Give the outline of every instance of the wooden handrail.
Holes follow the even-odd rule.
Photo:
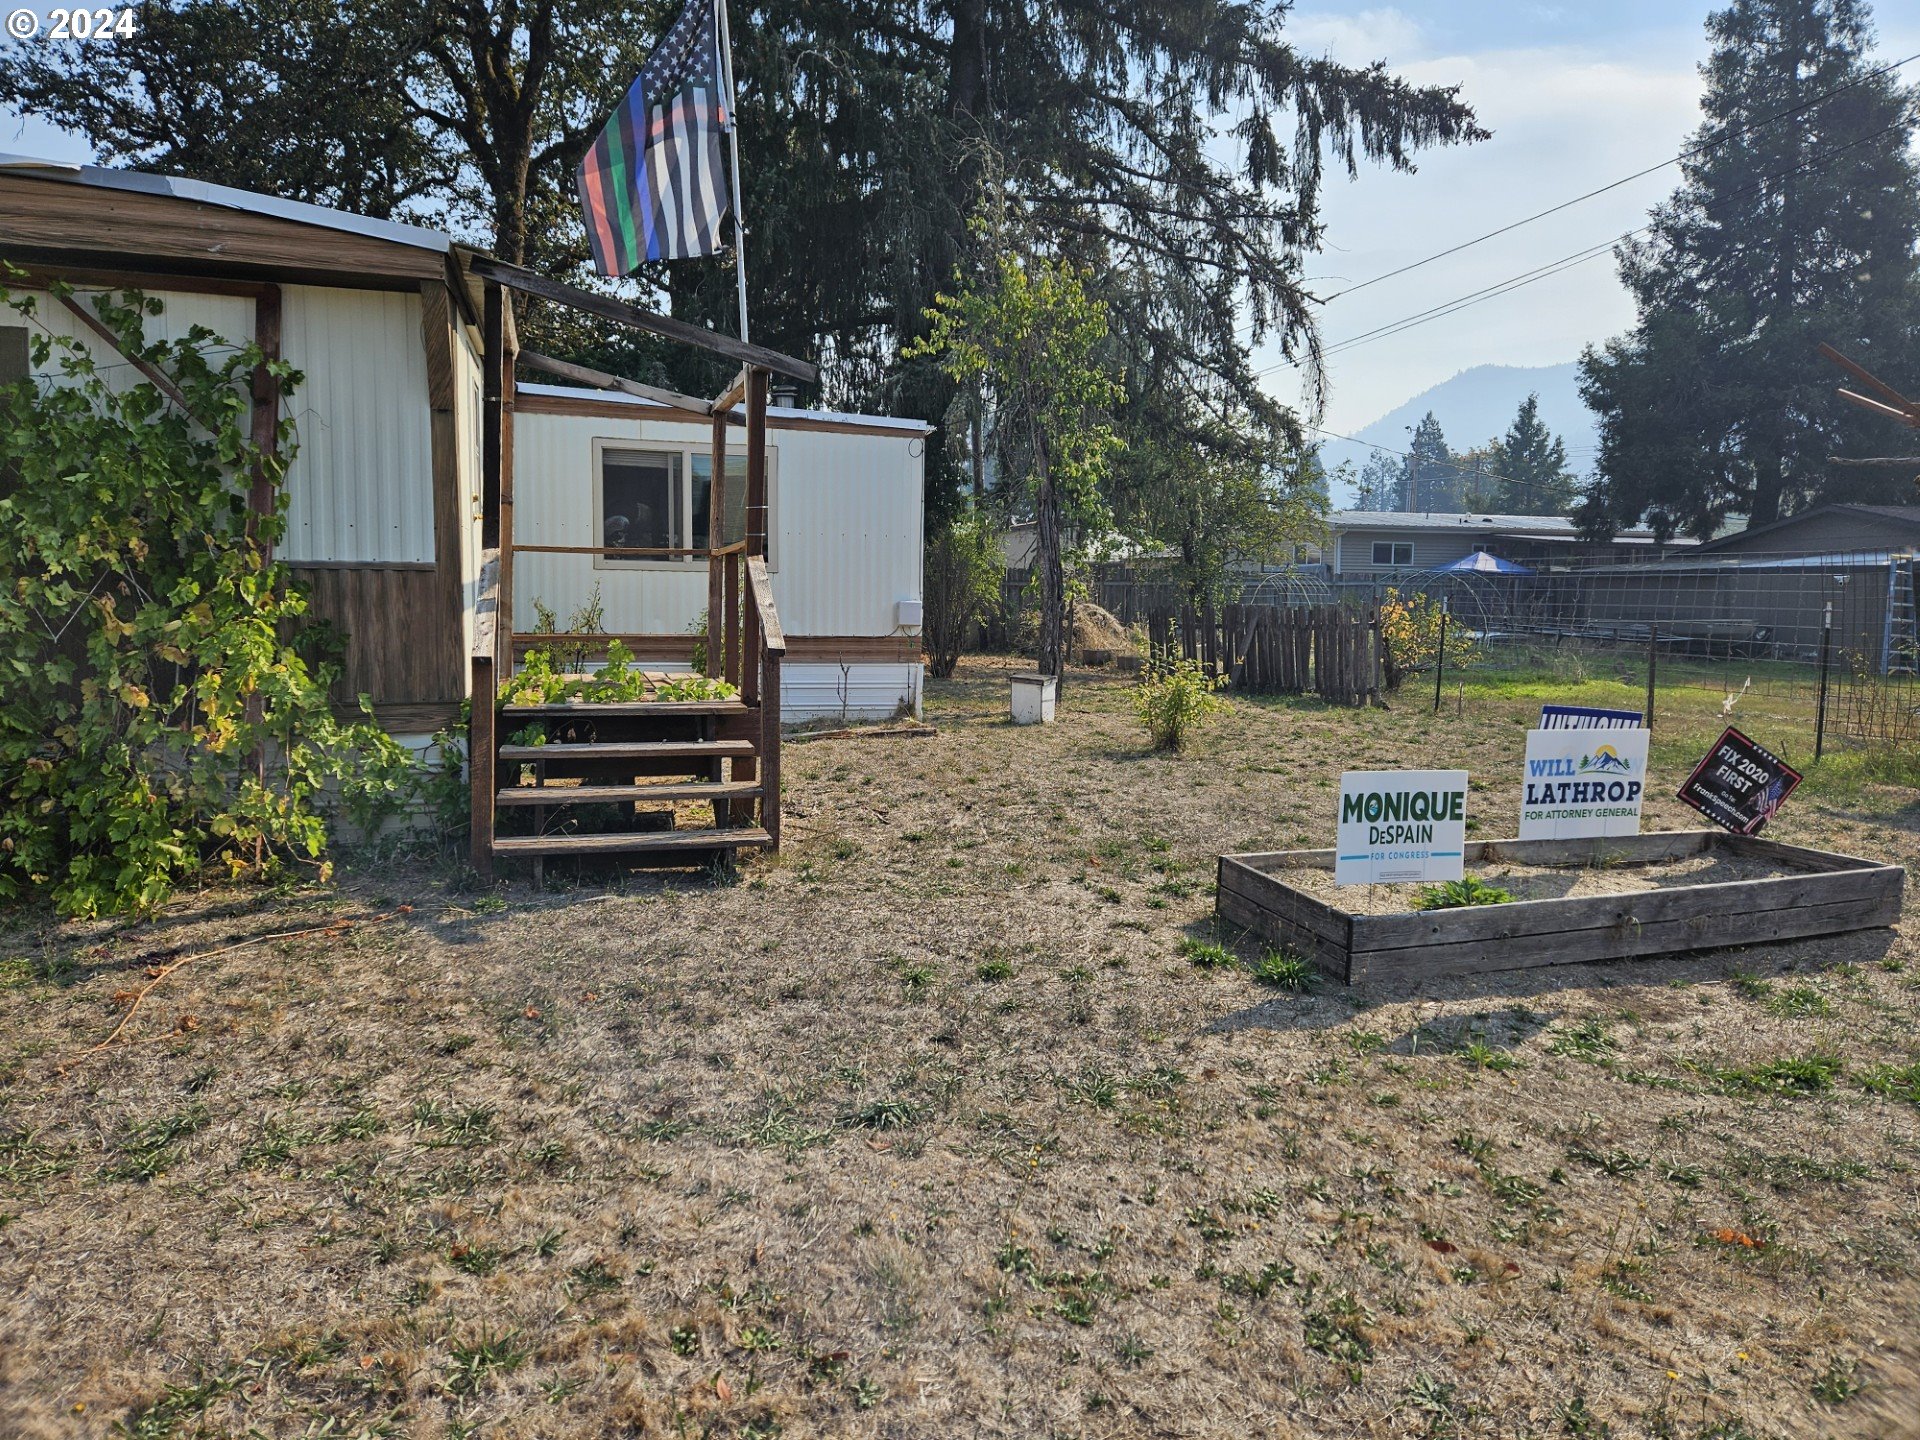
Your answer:
[[[614,557],[619,558],[674,558],[695,559],[745,552],[746,542],[742,540],[718,548],[594,546],[575,546],[536,544],[514,544],[515,553]]]
[[[769,575],[765,559],[754,554],[746,559],[749,584],[762,627],[762,648],[772,655],[784,656],[786,649],[783,630],[776,609]]]

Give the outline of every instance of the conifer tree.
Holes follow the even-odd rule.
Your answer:
[[[1877,443],[1870,427],[1835,396],[1835,375],[1814,353],[1823,339],[1870,365],[1900,374],[1913,355],[1920,322],[1920,184],[1911,147],[1919,111],[1914,94],[1871,55],[1868,7],[1859,0],[1735,0],[1707,21],[1714,50],[1703,68],[1705,118],[1674,195],[1653,212],[1649,235],[1620,249],[1620,275],[1636,301],[1638,320],[1630,332],[1583,356],[1583,395],[1601,419],[1598,473],[1581,509],[1583,526],[1596,534],[1646,518],[1659,532],[1710,536],[1730,514],[1760,525],[1818,500],[1903,484],[1903,476],[1839,480],[1826,457]]]
[[[1568,468],[1564,439],[1552,433],[1539,416],[1538,394],[1529,394],[1505,435],[1491,446],[1490,467],[1494,473],[1493,504],[1499,513],[1525,515],[1565,515],[1577,496],[1577,483]]]

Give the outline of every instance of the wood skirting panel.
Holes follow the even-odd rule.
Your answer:
[[[869,637],[863,636],[810,636],[788,635],[786,660],[813,663],[911,663],[919,660],[922,654],[921,637],[914,635]]]
[[[329,696],[336,706],[354,706],[360,693],[369,694],[377,707],[456,704],[464,696],[460,666],[463,648],[458,614],[447,607],[440,575],[435,569],[311,568],[289,563],[297,583],[309,594],[309,617],[328,620],[347,636],[344,671]]]
[[[456,703],[408,705],[401,704],[376,705],[374,720],[391,735],[431,735],[450,726],[459,718],[460,706]],[[337,719],[348,722],[362,720],[366,717],[356,704],[348,705],[335,703],[331,707]]]

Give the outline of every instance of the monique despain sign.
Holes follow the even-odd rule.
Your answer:
[[[1342,825],[1364,823],[1368,826],[1368,845],[1428,844],[1434,841],[1436,823],[1464,822],[1464,794],[1456,791],[1395,790],[1343,795],[1340,819]]]

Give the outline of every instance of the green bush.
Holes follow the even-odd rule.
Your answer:
[[[147,343],[143,323],[162,306],[133,292],[95,296],[91,304],[123,349],[168,377],[185,402],[185,412],[150,382],[110,388],[85,347],[37,325],[34,299],[0,290],[0,299],[32,324],[31,367],[60,381],[0,386],[0,781],[0,903],[43,894],[69,914],[151,910],[208,867],[233,877],[266,875],[296,858],[327,874],[324,807],[331,787],[363,829],[412,799],[421,768],[373,723],[338,724],[325,694],[337,670],[294,642],[307,603],[267,550],[284,531],[283,474],[295,448],[292,423],[282,421],[271,453],[250,438],[252,373],[265,363],[289,395],[301,378],[287,365],[194,326],[183,340]],[[247,500],[256,469],[275,485],[275,511],[253,518]]]
[[[1226,683],[1225,677],[1210,675],[1202,663],[1168,651],[1153,655],[1134,691],[1134,708],[1139,719],[1146,728],[1154,748],[1177,752],[1182,748],[1190,731],[1214,714],[1228,708],[1217,693]]]

